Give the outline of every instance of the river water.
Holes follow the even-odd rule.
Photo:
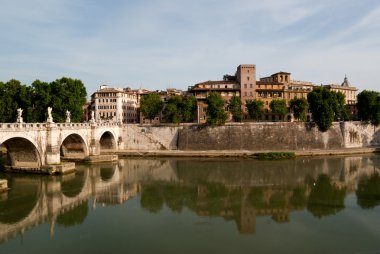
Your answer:
[[[7,179],[10,190],[0,195],[0,253],[189,253],[380,253],[380,155],[308,158],[279,161],[263,161],[244,159],[123,159],[113,164],[89,165],[77,165],[76,173],[63,176],[52,176],[9,174],[0,174],[0,179]]]

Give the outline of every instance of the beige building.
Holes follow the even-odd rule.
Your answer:
[[[267,77],[261,78],[256,84],[256,98],[262,100],[264,103],[264,107],[265,113],[262,119],[269,121],[276,120],[280,121],[287,120],[291,120],[288,115],[284,120],[284,116],[272,114],[270,110],[270,104],[272,100],[277,99],[285,99],[288,104],[290,100],[296,98],[307,98],[307,94],[313,90],[314,84],[310,82],[304,81],[296,81],[291,79],[291,73],[285,72],[279,72]]]
[[[356,92],[357,92],[357,88],[352,86],[348,80],[347,76],[346,75],[343,82],[341,85],[337,84],[335,84],[325,85],[326,88],[332,91],[339,92],[343,93],[345,96],[345,102],[348,109],[348,112],[351,117],[351,118],[355,118],[357,115],[357,109],[356,105],[357,101],[357,97]]]
[[[227,109],[227,104],[233,95],[240,96],[242,101],[245,118],[248,117],[247,111],[244,105],[246,100],[259,99],[264,102],[265,116],[264,114],[263,120],[284,120],[282,116],[276,116],[271,114],[269,106],[271,101],[274,99],[284,99],[288,101],[294,98],[307,98],[307,94],[312,90],[314,85],[310,82],[302,81],[293,81],[291,78],[291,73],[285,72],[279,72],[267,77],[262,78],[258,81],[256,81],[256,66],[252,64],[238,65],[235,75],[224,75],[223,80],[219,81],[208,81],[196,84],[190,87],[188,91],[196,97],[198,102],[198,122],[203,124],[206,120],[206,112],[207,106],[205,101],[209,93],[213,91],[220,93],[222,97],[226,102],[226,111]]]
[[[101,85],[99,90],[94,93],[91,97],[91,110],[94,111],[95,119],[98,122],[105,121],[109,121],[125,123],[138,123],[139,94],[136,90],[132,90],[129,88],[112,88],[107,85]]]

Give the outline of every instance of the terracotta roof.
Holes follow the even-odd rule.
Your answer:
[[[217,81],[213,81],[209,80],[211,81],[207,81],[195,84],[194,86],[206,84],[206,85],[215,84],[235,84],[239,85],[239,83],[237,81],[233,80],[224,81],[224,80]]]

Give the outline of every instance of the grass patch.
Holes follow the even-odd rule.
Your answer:
[[[295,158],[295,153],[293,152],[269,152],[267,153],[255,153],[256,158],[262,160],[275,160],[288,159]]]

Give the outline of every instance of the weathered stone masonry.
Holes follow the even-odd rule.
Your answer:
[[[156,127],[150,126],[126,125],[123,129],[123,139],[126,140],[124,150],[193,150],[197,151],[208,150],[256,150],[260,151],[271,150],[293,150],[328,149],[355,148],[374,146],[380,145],[380,128],[375,128],[370,125],[361,124],[360,122],[350,122],[334,123],[331,129],[327,132],[322,132],[306,123],[290,123],[283,122],[279,123],[255,123],[233,124],[214,128],[196,125],[188,126],[169,127],[161,126]]]

